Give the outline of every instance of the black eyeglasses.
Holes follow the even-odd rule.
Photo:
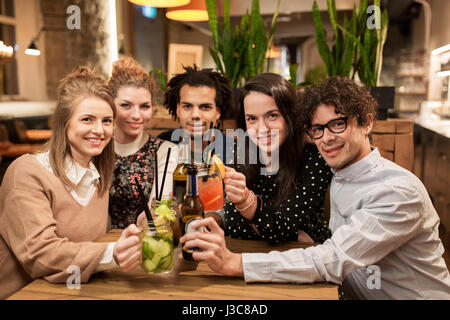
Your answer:
[[[348,116],[344,117],[334,119],[323,125],[314,125],[306,129],[306,134],[313,139],[319,139],[323,137],[324,133],[324,129],[326,128],[331,132],[336,134],[341,133],[345,131],[347,127]]]

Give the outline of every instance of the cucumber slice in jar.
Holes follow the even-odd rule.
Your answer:
[[[152,253],[154,253],[158,252],[159,248],[159,245],[158,240],[157,240],[152,237],[148,237],[144,238],[144,241],[148,243],[149,247],[149,251]]]
[[[165,257],[169,255],[171,252],[172,246],[169,242],[165,241],[162,239],[160,239],[158,243],[159,249],[160,250],[156,251],[161,257]]]
[[[163,269],[167,269],[171,267],[173,262],[172,255],[169,255],[165,257],[161,259],[161,260],[158,267]]]
[[[143,260],[150,259],[152,258],[153,253],[151,254],[150,255],[149,244],[147,241],[143,241],[142,244],[142,252]]]
[[[159,254],[155,253],[151,260],[151,262],[155,265],[155,269],[157,267],[161,259],[161,256]]]
[[[154,264],[151,260],[146,259],[148,260],[144,260],[142,264],[142,268],[147,272],[151,272],[156,269],[157,265],[158,264]]]

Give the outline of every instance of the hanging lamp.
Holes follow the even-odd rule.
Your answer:
[[[164,8],[175,7],[184,5],[188,4],[191,0],[127,0],[130,2],[138,5],[145,6],[150,6],[160,8]]]
[[[189,4],[183,6],[172,8],[168,8],[165,16],[169,19],[180,21],[208,21],[208,14],[206,8],[205,0],[192,0]]]

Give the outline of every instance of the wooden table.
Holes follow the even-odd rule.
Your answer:
[[[12,300],[24,299],[39,300],[58,300],[123,299],[174,300],[295,300],[305,299],[314,300],[322,299],[331,300],[338,299],[337,285],[327,283],[303,284],[245,283],[242,277],[233,277],[223,276],[213,272],[204,262],[197,263],[183,260],[179,246],[174,252],[178,258],[175,269],[172,273],[164,275],[148,275],[142,271],[126,273],[116,269],[93,275],[88,283],[82,283],[80,289],[68,289],[65,284],[52,284],[42,279],[36,280],[8,298]],[[274,250],[282,251],[293,248],[300,248],[309,246],[296,242],[291,242],[275,247],[269,245],[262,241],[241,240],[226,238],[227,246],[234,252],[268,252]],[[112,230],[97,241],[101,242],[116,241],[122,230]]]

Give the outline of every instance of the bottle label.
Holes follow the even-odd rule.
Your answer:
[[[199,220],[202,218],[192,218],[188,220],[185,225],[185,234],[198,231],[203,232],[204,228],[203,226],[197,229],[193,228],[192,223],[193,222],[197,220]],[[183,250],[188,253],[192,253],[195,251],[201,251],[200,248],[194,247],[196,248],[184,248],[184,246],[183,245]]]
[[[188,220],[185,225],[185,234],[194,232],[198,231],[202,232],[204,231],[204,227],[203,226],[197,229],[193,228],[191,224],[193,222],[197,220],[199,220],[202,218],[192,218]]]

